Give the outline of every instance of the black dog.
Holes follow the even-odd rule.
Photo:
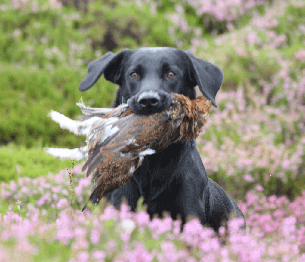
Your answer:
[[[135,211],[138,199],[143,195],[144,199],[143,204],[147,204],[147,210],[151,218],[157,213],[161,218],[163,211],[168,211],[173,219],[182,218],[182,226],[187,222],[186,217],[191,214],[198,217],[202,224],[210,225],[217,231],[223,222],[227,222],[231,213],[236,217],[244,217],[240,209],[219,185],[208,177],[196,147],[196,142],[192,141],[181,144],[173,144],[163,151],[157,154],[145,156],[142,166],[137,169],[129,182],[121,187],[111,192],[107,196],[114,206],[119,207],[124,196],[127,200],[131,210]],[[202,93],[216,106],[215,97],[222,83],[223,75],[220,69],[211,63],[194,57],[190,52],[166,47],[142,48],[135,50],[125,50],[117,54],[109,52],[99,59],[89,64],[88,73],[79,86],[79,90],[84,91],[88,89],[104,74],[105,79],[119,85],[114,106],[127,102],[131,109],[138,114],[149,114],[164,110],[171,104],[169,93],[177,93],[185,95],[191,99],[195,99],[195,92],[194,88],[197,84]]]

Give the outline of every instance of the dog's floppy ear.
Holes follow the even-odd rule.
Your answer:
[[[107,80],[119,85],[121,85],[121,64],[124,57],[129,50],[125,50],[117,54],[115,54],[111,52],[107,52],[105,55],[98,59],[90,63],[88,67],[88,72],[86,76],[81,82],[79,86],[79,91],[84,91],[90,88],[100,77],[104,72],[104,78]]]
[[[214,65],[213,64],[198,58],[194,57],[190,51],[188,50],[189,51],[185,51],[191,61],[192,67],[193,65],[192,71],[193,75],[200,90],[212,103],[215,107],[217,107],[216,105],[215,98],[218,91],[222,83],[223,79],[223,74],[220,68]]]

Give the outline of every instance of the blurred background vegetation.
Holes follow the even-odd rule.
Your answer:
[[[253,18],[266,15],[270,8],[277,10],[276,4],[282,1],[254,1],[252,6],[240,8],[236,15],[218,16],[217,12],[202,10],[203,1],[151,0],[38,0],[2,0],[0,6],[0,87],[1,91],[0,108],[0,181],[16,180],[21,176],[35,177],[45,175],[49,172],[55,173],[71,164],[71,161],[59,161],[43,154],[43,147],[77,147],[84,142],[85,137],[77,137],[59,128],[47,115],[51,109],[75,119],[81,112],[75,104],[82,97],[86,104],[95,107],[111,107],[118,87],[102,78],[95,85],[90,91],[82,93],[78,91],[78,85],[86,74],[88,63],[100,57],[108,51],[117,52],[125,48],[132,49],[147,46],[168,46],[192,51],[196,56],[216,64],[222,68],[225,77],[221,92],[237,92],[241,87],[247,99],[247,106],[255,105],[250,88],[254,87],[258,94],[264,94],[264,87],[273,83],[274,77],[283,67],[281,60],[288,61],[288,70],[290,78],[297,81],[299,72],[305,68],[305,61],[296,58],[294,54],[304,46],[305,30],[299,28],[304,22],[305,6],[288,4],[277,18],[276,23],[270,27],[276,36],[284,35],[284,40],[274,37],[264,30],[264,24],[258,25],[254,31]],[[297,171],[288,179],[265,180],[268,175],[268,168],[253,167],[258,179],[246,181],[242,178],[243,173],[236,169],[236,175],[227,177],[225,169],[216,171],[207,167],[208,175],[236,197],[242,199],[246,192],[259,182],[265,190],[266,194],[283,194],[292,199],[304,189],[304,171],[305,161],[304,150]],[[297,145],[304,136],[304,127],[287,127],[283,120],[283,131],[276,135],[275,145],[286,145],[286,137],[292,137],[291,150],[297,150]],[[224,129],[212,126],[205,131],[205,137],[221,144],[226,136],[237,143],[244,143],[234,129],[240,128],[233,123],[232,128]],[[287,105],[290,101],[283,99],[272,100],[277,94],[282,92],[282,86],[274,84],[268,95],[268,104],[275,108]],[[226,108],[228,102],[224,99],[219,101],[219,109],[211,113],[211,118],[215,117]],[[269,132],[263,124],[259,128],[263,134]],[[224,41],[223,36],[232,35],[231,41]],[[304,106],[304,97],[298,105]],[[230,152],[224,152],[229,158]],[[292,126],[298,125],[293,122]]]

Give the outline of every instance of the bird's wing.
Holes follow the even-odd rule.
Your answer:
[[[87,146],[80,148],[69,149],[65,148],[46,148],[44,149],[45,153],[61,159],[67,159],[78,160],[76,161],[82,160],[88,157],[87,148]]]
[[[108,120],[115,119],[116,121],[104,123],[101,125],[94,125],[87,139],[88,151],[88,158],[82,169],[83,171],[87,169],[87,176],[91,174],[100,164],[104,162],[105,154],[113,154],[112,158],[115,157],[115,152],[119,152],[129,144],[132,143],[132,136],[134,135],[127,131],[131,130],[131,126],[135,123],[137,117],[133,114],[132,114],[122,118],[108,118]],[[106,159],[110,159],[108,155]]]
[[[166,135],[164,133],[165,119],[167,119],[167,115],[167,112],[158,113],[148,116],[137,116],[136,114],[132,113],[126,116],[119,118],[114,122],[109,125],[105,124],[98,126],[93,126],[92,130],[87,139],[88,151],[88,159],[84,165],[82,170],[87,170],[87,176],[91,174],[97,167],[106,165],[108,162],[120,159],[132,159],[138,156],[140,164],[141,164],[145,155],[153,151],[145,151],[149,149],[154,150],[158,150],[160,147],[160,141],[164,139]]]

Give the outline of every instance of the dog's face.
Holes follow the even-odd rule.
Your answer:
[[[161,48],[145,48],[131,54],[126,63],[122,77],[123,78],[122,89],[126,99],[128,99],[128,105],[136,114],[150,114],[156,112],[160,112],[167,109],[171,103],[171,97],[168,93],[176,93],[183,94],[191,98],[195,98],[194,88],[189,88],[187,83],[191,82],[191,77],[185,68],[189,68],[181,58],[181,54],[187,56],[180,50]]]
[[[198,85],[203,94],[215,104],[215,96],[220,87],[223,78],[221,70],[209,62],[196,58],[189,52],[167,47],[157,47],[153,48],[142,48],[135,50],[125,50],[117,54],[109,52],[101,58],[89,64],[88,74],[81,83],[79,89],[83,91],[91,87],[104,72],[105,79],[120,85],[117,95],[115,107],[123,102],[127,102],[132,111],[140,115],[145,115],[165,110],[171,105],[171,98],[170,93],[177,93],[185,95],[191,99],[195,99],[195,92],[194,87]]]

